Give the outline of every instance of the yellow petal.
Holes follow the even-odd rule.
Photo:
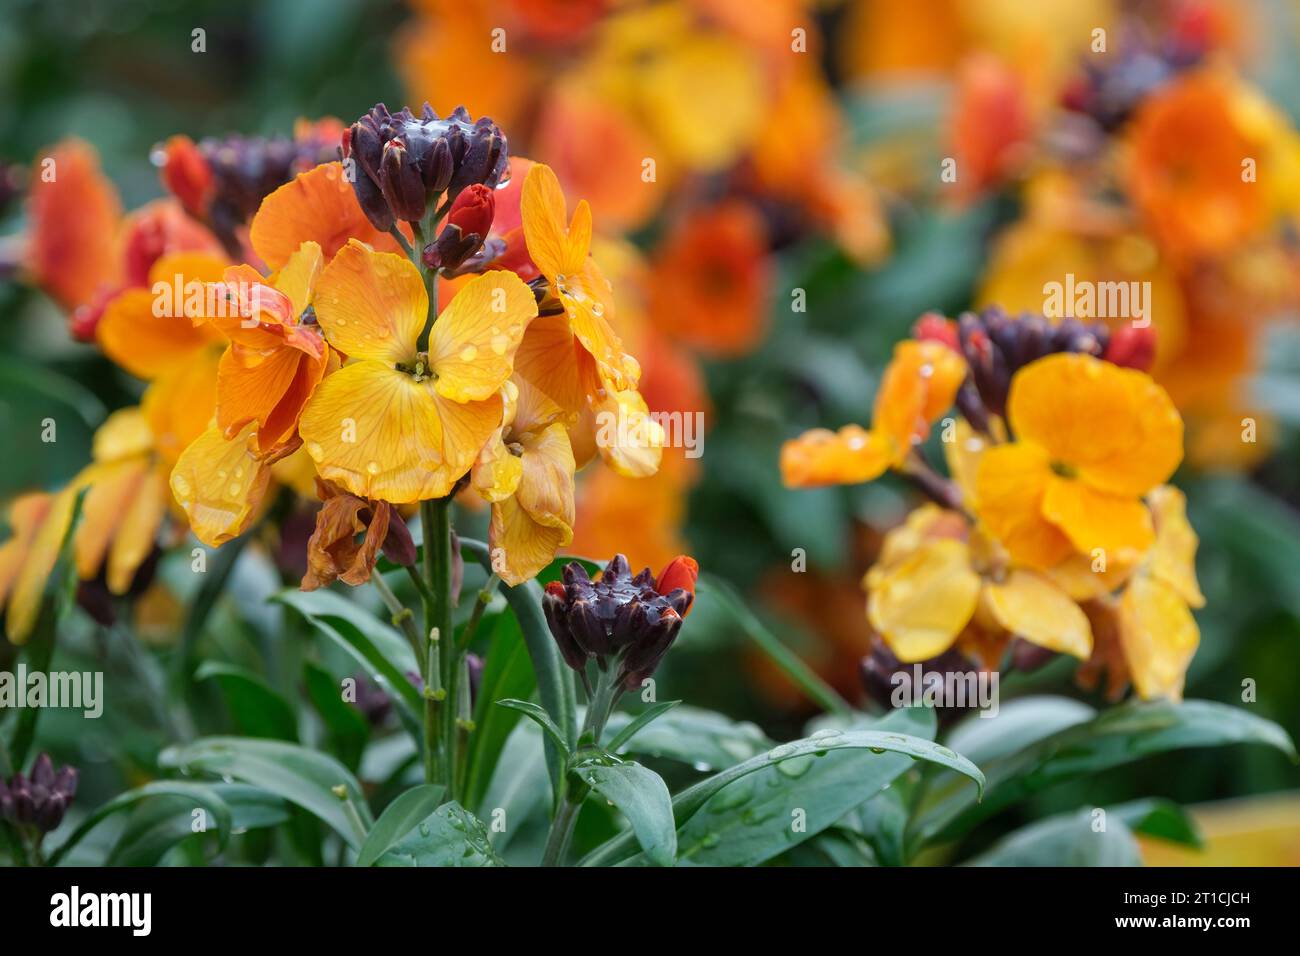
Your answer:
[[[227,440],[219,427],[212,426],[184,450],[171,473],[170,486],[173,494],[189,518],[191,529],[197,538],[209,547],[217,547],[244,532],[254,517],[269,482],[271,468],[256,457],[253,441],[255,426],[250,424],[235,438]]]
[[[1018,438],[1041,445],[1053,461],[1071,464],[1084,480],[1101,490],[1138,497],[1169,478],[1182,458],[1183,424],[1168,394],[1145,374],[1078,353],[1057,353],[1031,363],[1019,371],[1012,380],[1008,403],[1008,418]]]
[[[1192,608],[1204,607],[1205,599],[1199,587],[1195,567],[1195,557],[1198,544],[1198,537],[1187,519],[1185,495],[1178,489],[1168,485],[1155,488],[1148,497],[1155,521],[1156,533],[1155,544],[1150,556],[1150,571],[1153,576],[1174,590]]]
[[[1042,575],[1031,571],[1013,570],[1002,583],[987,585],[985,593],[989,609],[1000,625],[1015,635],[1044,648],[1086,660],[1093,649],[1091,627],[1085,614],[1066,593]]]
[[[515,355],[529,323],[537,314],[536,302],[531,290],[512,272],[494,270],[474,278],[459,291],[441,313],[433,328],[429,345],[429,358],[437,377],[435,386],[441,395],[456,402],[480,401],[491,397],[511,375]]]
[[[1107,561],[1131,563],[1152,544],[1154,536],[1150,514],[1139,499],[1101,492],[1082,480],[1061,478],[1053,475],[1048,481],[1043,497],[1042,510],[1044,516],[1065,533],[1078,551],[1095,557],[1099,548]]]
[[[795,439],[785,442],[781,450],[780,467],[783,483],[790,488],[808,488],[834,484],[854,484],[872,480],[885,472],[893,459],[892,445],[885,436],[856,425],[848,425],[835,432],[825,429],[812,429]]]
[[[513,586],[535,576],[553,559],[558,550],[572,542],[575,517],[574,494],[574,459],[564,425],[555,423],[523,438],[523,473],[515,495],[494,505],[489,536],[491,547],[500,549],[499,573],[503,580]]]
[[[513,454],[507,447],[502,439],[503,429],[499,429],[484,446],[473,466],[471,484],[485,500],[495,503],[513,495],[517,489],[523,473],[523,463],[520,457]]]
[[[562,527],[545,526],[537,522],[524,510],[515,495],[493,504],[489,535],[489,545],[493,553],[498,574],[508,585],[515,586],[537,575],[572,538],[572,532]]]
[[[440,397],[429,378],[417,382],[414,377],[374,361],[362,361],[343,368],[322,380],[305,409],[298,428],[322,478],[337,483],[359,497],[405,503],[446,496],[455,482],[471,468],[481,449],[501,422],[502,406],[499,395],[480,402],[456,403]]]
[[[1052,567],[1074,550],[1065,534],[1043,516],[1042,505],[1044,493],[1053,476],[1046,451],[1026,441],[991,447],[982,454],[976,473],[976,495],[978,514],[991,534],[1003,545],[1017,562],[1039,569]]]
[[[1120,640],[1134,686],[1143,699],[1166,697],[1181,701],[1186,671],[1199,644],[1199,629],[1187,605],[1172,588],[1147,575],[1138,575],[1128,584],[1120,603]]]
[[[292,304],[292,314],[296,317],[301,315],[311,302],[316,283],[321,273],[323,265],[323,255],[320,245],[314,241],[306,241],[293,253],[274,279],[274,287],[287,296]]]
[[[901,661],[909,663],[930,659],[946,651],[969,622],[978,602],[981,584],[979,577],[970,567],[968,547],[964,543],[950,538],[928,542],[882,575],[874,576],[869,586],[868,619]]]
[[[94,579],[101,569],[110,546],[138,493],[149,467],[146,457],[141,456],[134,459],[94,465],[84,471],[78,479],[90,485],[83,500],[80,521],[74,535],[73,551],[78,577],[83,580]]]
[[[125,513],[110,548],[106,573],[106,582],[112,594],[125,594],[130,587],[139,568],[152,552],[169,500],[166,474],[161,468],[153,467],[143,476]]]
[[[962,416],[955,419],[952,441],[943,441],[943,451],[950,475],[960,489],[963,500],[971,510],[978,510],[975,481],[980,459],[989,446],[988,439],[973,429]]]
[[[1122,586],[1135,570],[1136,563],[1120,561],[1117,556],[1084,554],[1075,553],[1045,571],[1046,576],[1073,599],[1080,602],[1099,598],[1112,593]]]
[[[218,371],[221,353],[210,348],[193,357],[186,365],[171,370],[149,385],[141,401],[141,410],[154,437],[154,448],[165,463],[174,464],[183,450],[208,427],[215,413]]]
[[[27,562],[28,551],[48,513],[55,496],[45,492],[31,492],[15,498],[9,509],[10,538],[0,545],[0,608],[5,604],[16,581]]]
[[[391,364],[409,361],[415,357],[418,338],[427,320],[428,295],[417,268],[405,257],[391,253],[376,252],[353,238],[339,251],[322,272],[316,286],[314,302],[319,323],[330,345],[353,358],[377,360]]]
[[[12,644],[19,645],[25,643],[36,623],[48,579],[55,567],[71,521],[78,488],[75,483],[53,496],[49,508],[33,538],[23,566],[15,580],[5,619],[6,633]]]
[[[610,387],[590,403],[594,417],[595,439],[600,455],[616,472],[627,477],[646,477],[655,473],[659,467],[666,438],[662,426],[651,417],[644,399],[636,390],[615,391]]]
[[[147,419],[139,407],[130,407],[114,411],[95,432],[92,445],[92,455],[95,461],[105,463],[134,457],[144,454],[153,448],[154,438]]]

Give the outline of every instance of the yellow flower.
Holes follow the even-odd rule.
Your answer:
[[[304,410],[299,431],[321,477],[363,498],[405,503],[445,496],[473,464],[481,448],[501,424],[503,408],[499,392],[512,373],[515,352],[537,310],[533,294],[515,274],[497,270],[475,277],[456,294],[433,325],[426,354],[417,345],[428,314],[428,296],[418,270],[409,260],[393,254],[373,252],[367,245],[351,239],[321,273],[314,296],[319,323],[331,345],[354,360],[321,382]]]
[[[874,403],[872,429],[849,424],[837,432],[816,428],[784,444],[781,454],[782,479],[787,487],[802,488],[841,483],[857,483],[873,480],[890,468],[902,467],[914,445],[927,435],[933,423],[949,409],[966,374],[966,363],[957,353],[938,341],[905,340],[896,346],[894,356],[884,374]]]
[[[863,582],[868,592],[868,619],[902,663],[910,663],[938,657],[971,629],[987,645],[989,635],[1017,636],[1046,649],[1087,659],[1092,647],[1092,632],[1087,618],[1075,602],[1047,576],[1033,570],[1010,566],[1005,552],[978,529],[971,530],[963,515],[928,504],[911,513],[905,524],[887,534],[878,563],[869,570]]]
[[[1185,674],[1199,644],[1199,630],[1190,609],[1202,607],[1206,603],[1197,581],[1194,562],[1198,539],[1186,517],[1186,502],[1181,490],[1164,485],[1152,491],[1148,498],[1155,520],[1155,544],[1129,582],[1119,602],[1119,639],[1134,687],[1142,698],[1168,697],[1181,700]]]
[[[485,445],[472,471],[472,484],[492,506],[489,539],[494,568],[505,583],[514,586],[537,575],[552,560],[559,549],[572,543],[575,519],[574,496],[574,457],[564,422],[564,411],[525,381],[517,378],[506,385],[508,399],[502,425]]]
[[[983,451],[974,482],[979,516],[1016,562],[1039,569],[1049,568],[1076,552],[1092,554],[1099,548],[1108,561],[1132,562],[1151,545],[1154,535],[1150,516],[1140,497],[1171,476],[1182,457],[1182,421],[1167,394],[1146,375],[1078,353],[1055,353],[1026,366],[1012,380],[1008,404],[1008,423],[1016,440]]]

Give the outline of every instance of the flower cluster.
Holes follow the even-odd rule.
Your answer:
[[[79,580],[103,582],[111,595],[127,595],[159,542],[186,528],[212,548],[245,534],[281,495],[321,499],[302,586],[366,582],[380,550],[407,565],[416,555],[400,509],[464,492],[490,504],[493,568],[512,586],[533,577],[574,537],[574,473],[598,455],[621,476],[644,477],[658,469],[664,436],[638,390],[640,367],[615,332],[613,287],[591,256],[592,216],[584,201],[569,216],[565,196],[549,167],[506,156],[506,136],[488,119],[388,111],[381,104],[349,126],[319,122],[289,141],[168,142],[162,177],[183,201],[165,200],[121,220],[114,193],[85,145],[69,142],[55,151],[58,179],[33,186],[29,272],[76,314],[73,327],[146,385],[141,406],[115,412],[95,436],[94,461],[64,488],[19,498],[12,510],[13,537],[0,548],[0,601],[11,640],[29,635],[79,496],[85,495],[72,546]],[[344,159],[318,163],[319,137],[332,128]],[[110,232],[123,233],[122,254],[100,255]],[[410,244],[427,230],[423,249]]]
[[[1141,697],[1180,696],[1186,669],[1199,640],[1191,608],[1204,604],[1193,569],[1197,539],[1187,520],[1182,493],[1166,483],[1182,458],[1182,422],[1167,393],[1144,372],[1105,358],[1143,354],[1131,342],[1077,322],[1051,326],[1035,315],[1013,319],[996,310],[950,322],[930,314],[917,323],[918,339],[900,343],[878,391],[871,429],[816,430],[785,444],[781,463],[785,482],[796,487],[871,480],[891,468],[905,474],[933,498],[888,534],[865,580],[869,623],[899,662],[931,660],[954,650],[986,668],[998,668],[1014,639],[1086,661],[1084,680],[1104,669],[1115,694],[1130,680]],[[948,477],[935,473],[920,445],[939,419]],[[944,418],[955,404],[961,414]]]

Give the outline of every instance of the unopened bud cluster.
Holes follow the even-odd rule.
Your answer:
[[[73,767],[64,767],[56,772],[48,753],[42,753],[35,762],[30,777],[17,772],[8,782],[0,781],[0,817],[14,825],[35,825],[43,834],[57,829],[75,795],[78,782],[78,771]]]

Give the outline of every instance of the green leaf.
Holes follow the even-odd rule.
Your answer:
[[[1106,710],[1092,719],[1066,727],[1023,748],[983,763],[990,784],[981,804],[974,805],[966,793],[955,790],[946,774],[936,778],[921,812],[914,818],[912,831],[921,842],[950,839],[965,833],[971,826],[1027,796],[1063,781],[1091,774],[1164,751],[1240,743],[1266,744],[1295,759],[1295,747],[1282,727],[1241,709],[1207,701],[1188,701],[1178,705],[1168,701],[1132,702]]]
[[[474,707],[474,732],[470,735],[466,757],[464,796],[468,807],[479,807],[510,734],[519,721],[519,712],[495,706],[496,701],[507,698],[527,699],[535,692],[536,682],[527,648],[517,621],[513,615],[502,613],[489,620],[485,618],[480,627],[480,633],[490,633],[490,646]]]
[[[585,783],[616,807],[628,820],[636,839],[645,855],[652,863],[662,866],[673,866],[677,851],[677,838],[673,804],[667,786],[658,774],[634,762],[612,764],[594,763],[576,767],[574,771]]]
[[[666,712],[681,704],[681,700],[674,700],[656,703],[638,714],[621,729],[613,737],[606,745],[607,751],[614,753],[641,730]]]
[[[498,706],[507,708],[520,712],[534,721],[549,737],[557,747],[568,748],[563,733],[541,706],[531,702],[513,699],[505,699],[496,702]]]
[[[385,809],[369,832],[357,858],[356,865],[362,867],[370,866],[422,821],[431,815],[439,806],[445,791],[442,785],[423,784],[415,787],[400,795]]]
[[[1055,867],[1129,867],[1143,865],[1140,852],[1133,834],[1121,819],[1107,813],[1105,828],[1100,830],[1094,829],[1094,811],[1086,809],[1074,813],[1059,815],[1031,824],[1004,837],[989,850],[967,863],[972,866]]]
[[[422,740],[422,724],[423,702],[417,690],[406,675],[419,672],[413,651],[395,629],[373,617],[363,608],[335,593],[324,589],[307,592],[289,589],[279,593],[274,599],[303,615],[313,626],[347,653],[395,702],[404,724],[417,741]]]
[[[364,825],[371,826],[370,812],[360,785],[350,771],[334,758],[297,745],[275,741],[228,737],[209,737],[163,751],[159,758],[160,764],[190,773],[205,773],[244,781],[279,796],[311,813],[332,828],[355,850],[363,841],[332,788],[344,786]]]
[[[773,858],[832,826],[856,808],[889,795],[885,789],[915,765],[911,756],[905,753],[865,754],[859,750],[842,750],[819,757],[813,754],[768,766],[723,788],[706,801],[702,808],[682,826],[679,835],[679,858],[696,864],[715,866],[754,866]],[[929,709],[917,708],[924,716],[913,715],[909,710],[898,710],[877,721],[863,721],[854,729],[882,733],[920,730],[929,737],[934,734],[934,715]],[[839,731],[824,728],[818,733],[835,735]]]
[[[131,812],[129,821],[118,836],[105,862],[109,866],[155,866],[160,864],[167,853],[180,844],[195,840],[197,835],[193,829],[193,802],[182,797],[163,795],[144,800]],[[290,819],[287,805],[282,800],[260,789],[242,784],[215,784],[211,786],[231,809],[233,833],[281,825]]]
[[[354,707],[344,701],[340,683],[327,671],[311,661],[303,661],[303,675],[308,697],[327,728],[332,747],[344,764],[354,771],[358,768],[370,732],[370,727],[365,717]]]
[[[195,681],[215,679],[239,732],[244,736],[291,741],[297,741],[297,721],[292,708],[259,676],[237,666],[217,661],[206,661],[195,672]]]
[[[778,745],[767,752],[738,764],[700,782],[677,795],[673,800],[675,819],[680,830],[713,797],[725,788],[750,775],[785,762],[810,757],[821,761],[832,753],[847,750],[868,750],[876,754],[897,753],[940,764],[968,777],[976,783],[977,791],[983,791],[984,777],[978,768],[967,759],[947,748],[923,739],[902,734],[876,731],[841,731],[827,727],[810,737]],[[581,861],[586,865],[602,865],[625,859],[632,843],[628,835],[620,835],[600,846]]]
[[[49,865],[57,865],[71,849],[75,846],[101,822],[114,814],[133,808],[142,801],[161,796],[182,797],[192,808],[195,804],[211,813],[217,826],[220,846],[224,848],[232,830],[232,814],[230,808],[213,785],[178,781],[155,781],[125,792],[103,804],[84,819],[76,829],[49,858]],[[186,830],[190,825],[190,817],[187,811],[185,822]]]
[[[681,706],[664,715],[650,725],[641,727],[624,744],[625,752],[675,760],[701,771],[717,770],[732,766],[771,748],[773,744],[756,725],[750,722],[738,722],[715,712],[688,706]],[[618,737],[635,718],[625,712],[615,712],[608,721],[606,729]]]
[[[380,857],[376,865],[383,867],[477,867],[502,865],[491,845],[486,827],[478,818],[454,801],[440,807],[416,826],[409,834]]]
[[[1197,849],[1203,848],[1204,844],[1197,825],[1181,806],[1169,800],[1161,798],[1148,798],[1123,804],[1107,810],[1109,815],[1118,817],[1134,832]]]
[[[836,691],[827,684],[802,660],[765,627],[736,593],[730,584],[719,578],[706,574],[701,576],[697,586],[697,601],[714,601],[726,608],[741,629],[761,651],[816,703],[827,711],[843,714],[851,713],[851,707]]]

